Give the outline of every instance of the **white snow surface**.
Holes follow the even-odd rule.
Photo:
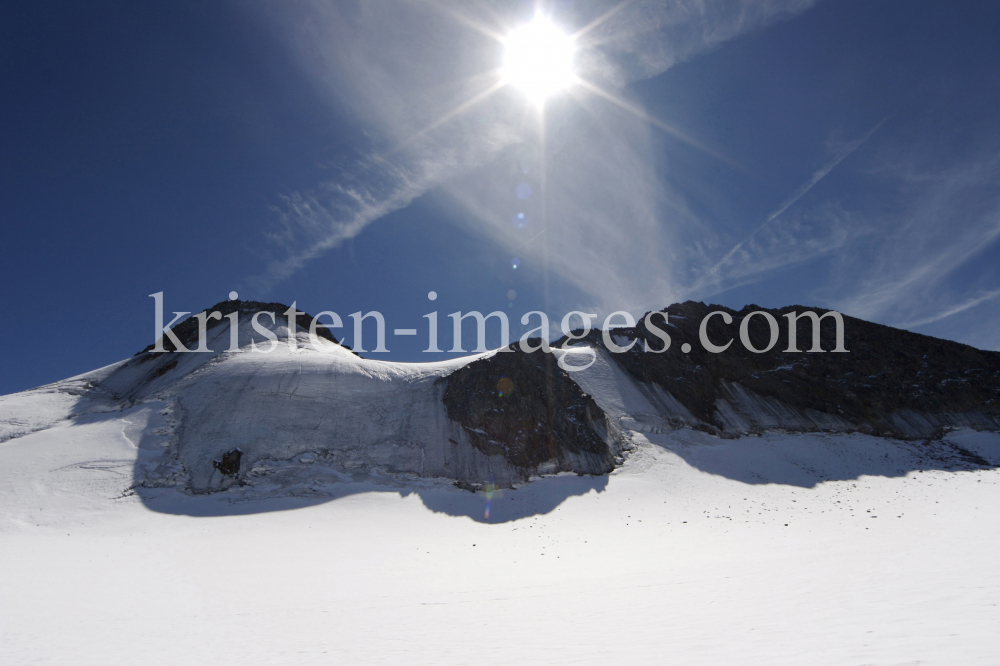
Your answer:
[[[632,383],[604,356],[574,378],[631,433],[633,449],[622,467],[606,477],[550,476],[504,492],[471,494],[429,474],[392,472],[385,467],[423,450],[413,433],[451,428],[435,404],[433,380],[466,363],[411,365],[360,360],[337,349],[325,354],[277,349],[273,354],[188,355],[181,362],[197,364],[180,386],[143,385],[131,406],[79,396],[88,384],[106,377],[120,365],[0,400],[0,663],[392,664],[993,664],[1000,663],[999,470],[935,466],[935,448],[953,444],[994,463],[1000,462],[1000,435],[964,430],[951,432],[942,443],[907,443],[849,434],[779,434],[723,440],[662,419],[669,397]],[[177,447],[179,420],[211,441],[196,456],[241,437],[256,465],[250,484],[199,495],[171,485],[168,453]],[[308,447],[265,451],[253,428],[254,410],[272,409],[274,399],[286,400],[298,421],[312,414],[309,428],[352,427],[361,441],[354,457],[318,456]],[[326,398],[330,386],[355,397],[339,408]],[[134,487],[139,476],[155,471],[163,487]],[[270,391],[270,399],[256,402],[250,392]]]

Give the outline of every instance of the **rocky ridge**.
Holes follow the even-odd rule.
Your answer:
[[[768,310],[751,304],[738,311],[720,306],[689,301],[663,309],[667,320],[654,314],[653,324],[669,333],[672,346],[664,353],[643,352],[644,343],[659,351],[664,343],[646,328],[645,317],[636,326],[612,331],[624,344],[637,340],[629,352],[608,355],[642,385],[659,387],[685,409],[665,405],[661,415],[672,423],[693,425],[723,436],[736,436],[768,430],[854,432],[911,440],[932,437],[944,428],[963,427],[1000,430],[1000,354],[843,315],[846,353],[831,352],[835,347],[835,326],[831,317],[822,321],[820,343],[824,352],[812,352],[812,325],[808,318],[798,318],[796,332],[798,353],[788,352],[789,331],[785,315],[812,311],[822,316],[829,310],[796,306]],[[755,353],[745,348],[738,337],[741,321],[755,311],[768,312],[779,324],[778,342],[767,352]],[[734,320],[728,325],[716,314],[707,325],[708,339],[719,345],[734,341],[724,353],[706,352],[699,340],[700,323],[713,311],[725,311]],[[766,349],[771,337],[767,321],[758,314],[748,324],[749,339],[756,349]],[[588,344],[607,350],[602,334],[594,330],[585,338]],[[690,353],[680,351],[684,342],[691,345]]]

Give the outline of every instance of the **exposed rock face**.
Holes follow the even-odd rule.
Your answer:
[[[242,451],[238,448],[225,452],[222,456],[221,460],[213,461],[213,466],[224,475],[229,476],[235,476],[239,473],[242,455]]]
[[[603,474],[613,469],[622,444],[620,435],[595,402],[559,367],[551,354],[539,353],[525,354],[512,345],[511,350],[472,362],[440,381],[447,384],[443,399],[449,418],[463,426],[472,444],[487,455],[500,455],[512,465],[528,474],[540,471],[570,471],[589,474]]]
[[[751,305],[739,311],[691,301],[667,307],[669,326],[654,314],[653,324],[669,333],[673,344],[662,354],[642,352],[644,340],[656,351],[664,345],[641,321],[635,328],[613,330],[624,346],[631,339],[639,340],[628,353],[608,354],[637,381],[659,386],[681,403],[696,420],[693,424],[727,436],[770,429],[797,431],[854,431],[906,439],[925,438],[950,425],[1000,430],[1000,354],[844,316],[846,353],[835,353],[835,324],[830,316],[821,323],[821,346],[825,353],[812,353],[812,325],[809,319],[799,318],[796,331],[798,353],[788,352],[788,313],[813,311],[822,316],[827,310],[797,306],[768,310]],[[779,324],[779,340],[772,350],[753,354],[739,340],[740,324],[747,315],[760,309],[772,314]],[[722,310],[733,316],[730,325],[717,315],[708,321],[708,338],[719,346],[734,340],[725,353],[708,353],[699,341],[699,326],[709,312]],[[756,349],[765,349],[770,341],[770,328],[765,318],[757,314],[748,324],[749,339]],[[605,348],[599,331],[589,334],[588,342]],[[691,353],[681,353],[681,344],[690,343]]]

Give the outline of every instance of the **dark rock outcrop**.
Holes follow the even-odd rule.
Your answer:
[[[547,471],[570,471],[589,474],[603,474],[614,468],[620,448],[615,429],[595,402],[560,368],[551,354],[539,353],[526,354],[513,345],[510,352],[499,352],[490,357],[472,362],[439,381],[448,382],[443,399],[449,418],[463,426],[474,446],[487,455],[500,455],[512,465],[530,474],[549,464]]]
[[[224,475],[229,476],[236,476],[239,471],[243,452],[238,447],[232,450],[224,452],[220,460],[213,462],[213,466]]]

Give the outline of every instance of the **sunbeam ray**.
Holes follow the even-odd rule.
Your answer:
[[[650,115],[641,109],[629,103],[617,96],[582,78],[578,78],[576,83],[585,89],[624,109],[675,138],[730,166],[738,171],[747,172],[746,168],[731,158],[697,140],[678,129]]]
[[[584,36],[601,25],[619,12],[635,2],[635,0],[625,0],[616,5],[594,20],[570,36],[573,40],[577,41]]]
[[[442,3],[430,1],[427,4],[435,10],[447,15],[460,23],[477,31],[484,35],[502,43],[504,40],[504,36],[479,22],[471,18],[451,7],[444,6]]]

